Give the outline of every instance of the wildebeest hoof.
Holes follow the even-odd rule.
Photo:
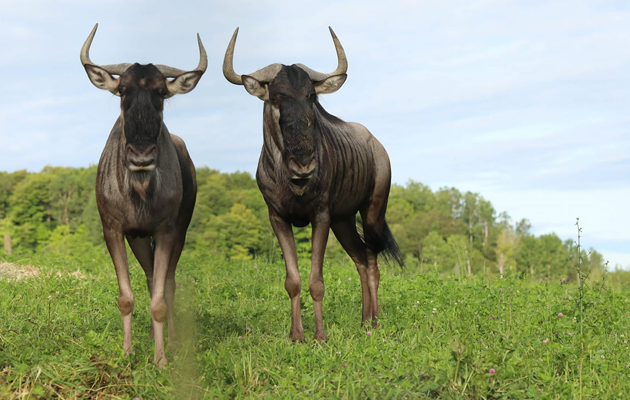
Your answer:
[[[304,340],[304,334],[302,330],[298,331],[292,331],[290,334],[290,338],[292,342],[303,342]]]
[[[314,339],[320,342],[327,342],[327,336],[325,332],[323,331],[321,332],[315,332],[314,337]]]
[[[166,357],[163,357],[158,360],[154,360],[154,363],[158,369],[160,369],[164,367],[164,366],[168,364],[168,361]]]

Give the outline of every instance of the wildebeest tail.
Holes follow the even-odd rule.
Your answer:
[[[385,259],[388,261],[393,260],[402,267],[404,266],[404,260],[401,252],[386,221],[384,221],[383,229],[377,230],[373,225],[367,224],[363,224],[363,238],[366,245],[370,250],[376,254],[384,253]]]

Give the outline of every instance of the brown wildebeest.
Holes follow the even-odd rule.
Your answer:
[[[314,338],[326,341],[326,334],[323,326],[322,305],[324,290],[322,267],[325,249],[330,228],[356,265],[361,279],[363,308],[362,323],[371,319],[373,327],[377,325],[378,311],[377,294],[380,276],[376,257],[383,250],[402,266],[402,256],[385,220],[391,177],[389,158],[384,148],[364,126],[356,123],[347,123],[326,112],[318,101],[317,94],[331,93],[339,89],[346,80],[347,62],[344,51],[334,32],[330,29],[338,57],[338,67],[333,73],[325,74],[313,70],[301,64],[290,65],[272,64],[249,75],[237,75],[233,68],[234,48],[238,32],[237,28],[228,46],[223,63],[223,72],[229,82],[244,86],[248,92],[264,101],[263,120],[264,141],[256,176],[259,187],[268,206],[271,223],[283,253],[286,266],[285,287],[291,300],[291,324],[290,339],[300,342],[304,338],[300,310],[300,293],[301,285],[292,225],[300,227],[312,223],[312,254],[309,290],[314,302],[315,324]],[[358,211],[363,221],[363,241],[357,230],[355,218]]]
[[[168,319],[169,343],[173,345],[175,337],[173,306],[175,287],[175,270],[185,242],[186,232],[191,219],[196,199],[195,168],[182,139],[169,133],[163,121],[163,100],[174,95],[187,93],[194,89],[207,67],[207,55],[198,34],[200,61],[195,71],[185,71],[162,65],[119,64],[98,66],[90,61],[89,50],[98,26],[97,23],[81,49],[81,61],[92,83],[97,87],[121,97],[121,113],[110,134],[100,159],[97,171],[96,194],[98,210],[102,221],[105,240],[115,267],[120,293],[118,303],[123,322],[123,347],[128,355],[132,350],[131,323],[134,299],[130,283],[127,255],[124,241],[125,237],[145,273],[151,298],[151,335],[155,340],[154,361],[159,367],[167,363],[164,351],[163,324]]]

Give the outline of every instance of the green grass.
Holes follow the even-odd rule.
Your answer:
[[[303,281],[302,312],[306,342],[294,345],[289,341],[290,305],[284,286],[284,267],[282,263],[224,261],[206,255],[186,254],[178,271],[177,312],[179,347],[166,350],[170,363],[163,371],[152,366],[153,344],[148,338],[150,320],[149,299],[141,269],[134,261],[131,272],[136,303],[133,322],[134,353],[129,357],[123,355],[121,320],[117,305],[118,290],[113,267],[106,253],[94,259],[86,255],[70,259],[39,258],[20,261],[25,264],[39,265],[40,275],[16,281],[0,279],[0,398],[137,398],[144,399],[175,398],[307,398],[328,399],[447,398],[459,399],[500,398],[570,399],[589,398],[626,398],[630,390],[630,352],[627,341],[630,334],[629,289],[611,290],[590,281],[583,300],[583,332],[580,336],[576,286],[555,281],[526,282],[515,278],[484,278],[462,279],[383,267],[380,288],[381,326],[369,335],[360,326],[361,305],[359,276],[350,263],[325,262],[325,281],[324,320],[329,342],[321,344],[313,341],[314,318],[308,287],[308,262],[301,263]]]

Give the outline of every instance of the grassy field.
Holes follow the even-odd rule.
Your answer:
[[[466,279],[383,266],[380,290],[381,327],[370,331],[360,328],[360,285],[356,270],[349,264],[326,262],[324,312],[328,343],[313,342],[313,306],[308,291],[308,262],[300,263],[303,279],[302,306],[306,343],[294,345],[289,341],[290,305],[284,287],[284,266],[280,263],[223,261],[207,255],[186,254],[178,271],[177,312],[179,347],[166,350],[170,363],[163,371],[152,366],[153,344],[148,338],[150,320],[149,299],[141,269],[134,261],[131,272],[136,302],[133,324],[134,354],[127,358],[123,355],[121,321],[117,305],[118,291],[113,267],[107,254],[62,258],[7,259],[0,272],[0,332],[0,398],[122,398],[126,399],[193,398],[307,398],[328,399],[449,398],[458,399],[501,398],[580,399],[627,398],[630,391],[630,306],[628,289],[608,289],[604,282],[589,281],[581,299],[576,283],[544,280],[528,283],[515,277]]]

